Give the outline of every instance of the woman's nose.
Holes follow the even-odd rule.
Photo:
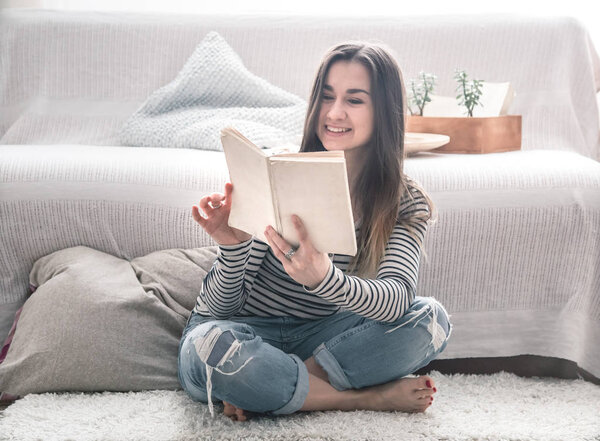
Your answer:
[[[345,118],[346,114],[343,106],[343,102],[336,100],[336,101],[332,103],[331,107],[329,108],[328,115],[329,119],[334,120],[346,119]]]

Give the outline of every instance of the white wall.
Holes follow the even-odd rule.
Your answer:
[[[593,6],[594,0],[570,0],[566,2],[546,2],[527,0],[503,0],[499,1],[471,0],[447,0],[407,1],[403,2],[395,0],[220,0],[5,0],[0,0],[0,7],[36,7],[54,9],[81,9],[125,11],[215,13],[244,12],[349,15],[412,15],[445,14],[517,13],[531,15],[565,15],[577,18],[587,27],[598,51],[600,51],[600,15]]]

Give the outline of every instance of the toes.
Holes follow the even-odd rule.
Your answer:
[[[437,388],[435,387],[435,383],[433,379],[426,375],[422,375],[424,376],[419,377],[419,383],[420,387],[419,392],[429,395],[433,395],[432,394],[437,392]]]
[[[435,389],[430,388],[426,388],[424,389],[420,389],[415,391],[415,395],[417,398],[420,404],[422,404],[427,403],[428,405],[432,403],[434,399],[433,393],[434,394],[435,393]]]
[[[430,377],[426,375],[424,375],[420,377],[421,382],[422,382],[424,388],[433,389],[435,388],[435,384],[433,379]]]
[[[419,406],[431,404],[433,401],[433,397],[429,395],[418,398],[416,401],[417,405]]]
[[[231,416],[235,415],[235,407],[229,403],[223,401],[224,406],[224,410],[223,411],[224,415],[231,417]]]
[[[423,403],[421,404],[418,409],[417,412],[425,412],[433,403],[433,401],[429,401],[425,403]]]
[[[433,397],[433,393],[434,393],[432,389],[420,389],[415,391],[414,392],[414,399],[421,400],[431,400]]]
[[[236,407],[233,405],[223,400],[224,408],[224,415],[228,417],[233,421],[245,421],[248,419],[248,415],[246,415],[244,410]]]
[[[249,419],[249,415],[247,415],[251,412],[246,413],[245,409],[237,408],[236,407],[235,412],[238,421],[246,421]]]
[[[416,408],[415,412],[425,412],[432,404],[434,399],[433,394],[438,390],[435,388],[435,384],[432,378],[426,375],[419,377],[418,382],[419,388],[414,391],[414,395],[417,400],[416,403]]]

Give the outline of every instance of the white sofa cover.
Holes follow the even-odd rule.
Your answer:
[[[423,154],[407,159],[405,172],[425,186],[436,204],[440,218],[428,230],[417,295],[437,297],[448,309],[455,327],[453,337],[441,358],[490,357],[528,354],[562,358],[573,361],[596,377],[600,377],[600,226],[600,168],[599,121],[596,93],[600,88],[600,63],[585,29],[575,19],[514,16],[361,17],[353,18],[263,16],[195,16],[3,10],[0,21],[0,339],[8,333],[14,313],[28,297],[28,274],[36,259],[63,248],[83,245],[129,259],[161,249],[198,247],[213,244],[191,217],[191,206],[206,192],[220,191],[228,176],[223,153],[210,151],[118,146],[118,132],[123,123],[153,91],[172,80],[196,46],[211,29],[219,32],[242,58],[248,70],[305,100],[322,54],[333,44],[348,39],[377,39],[393,47],[407,82],[422,70],[438,74],[438,94],[454,93],[453,69],[464,68],[471,76],[494,82],[510,81],[518,93],[509,113],[524,115],[522,151],[483,155]]]

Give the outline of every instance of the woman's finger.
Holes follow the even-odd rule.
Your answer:
[[[292,222],[298,233],[299,240],[301,243],[307,240],[308,238],[308,234],[304,225],[300,218],[296,215],[295,214],[291,216],[292,220]]]
[[[215,209],[219,208],[222,204],[222,202],[225,197],[225,195],[221,193],[214,193],[210,195],[210,204],[211,208]]]
[[[226,183],[225,186],[225,195],[224,202],[223,200],[224,205],[231,205],[231,198],[233,190],[233,184],[230,183]]]
[[[287,259],[286,260],[285,255],[281,250],[278,245],[274,242],[272,234],[268,230],[266,231],[265,232],[265,236],[272,250],[275,255],[282,263],[283,264],[285,264]]]
[[[266,233],[269,233],[270,236],[275,245],[277,246],[280,251],[284,253],[284,254],[288,252],[292,247],[277,231],[270,226],[267,229]]]
[[[305,247],[309,249],[314,249],[309,237],[308,233],[300,217],[294,214],[292,217],[292,222],[298,233],[300,245]]]
[[[199,207],[203,210],[204,214],[208,216],[208,214],[212,212],[214,209],[209,204],[209,202],[211,197],[210,196],[206,196],[201,199],[199,203]]]
[[[206,219],[201,216],[198,206],[193,206],[192,209],[192,216],[194,220],[204,227],[206,220]]]

